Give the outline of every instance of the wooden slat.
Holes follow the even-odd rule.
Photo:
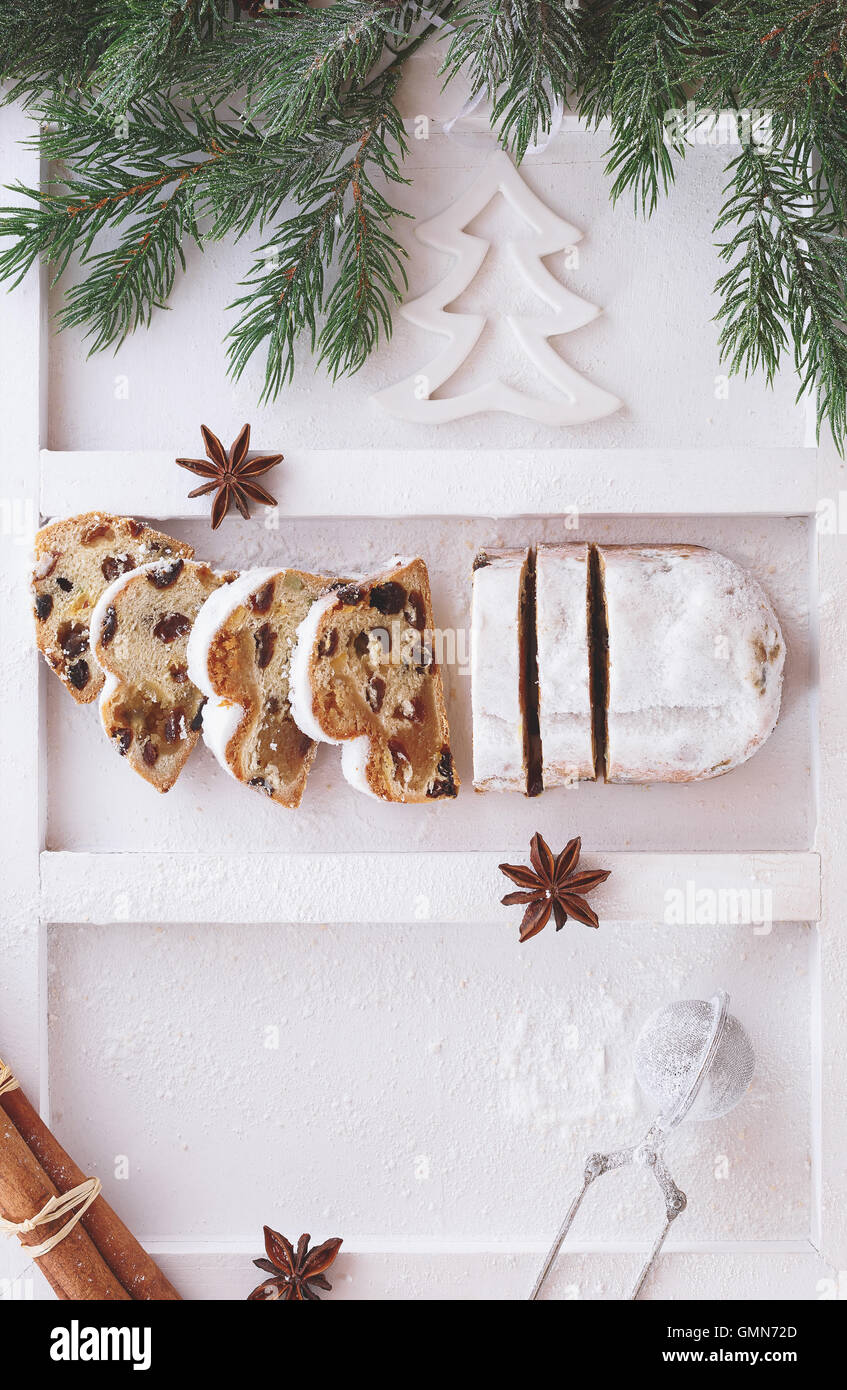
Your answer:
[[[38,517],[38,473],[44,400],[42,284],[37,270],[32,270],[14,293],[0,293],[0,411],[3,421],[2,567],[3,571],[2,637],[7,672],[0,723],[0,755],[6,788],[16,787],[15,795],[4,795],[0,809],[0,835],[3,847],[3,892],[0,907],[0,1057],[13,1067],[32,1098],[44,1093],[45,1073],[42,1040],[47,1018],[38,923],[38,855],[43,836],[43,736],[40,728],[38,668],[28,594],[32,537]],[[34,122],[15,107],[0,107],[0,142],[4,184],[37,185],[39,178],[39,155],[20,143],[34,132]],[[0,1241],[0,1280],[13,1278],[31,1262],[15,1240]],[[4,191],[4,203],[27,202],[13,192]]]
[[[841,523],[836,532],[823,526],[816,537],[819,601],[819,815],[816,843],[822,855],[824,904],[819,941],[818,973],[813,988],[813,1037],[815,1066],[813,1074],[812,1175],[817,1202],[817,1223],[812,1235],[820,1249],[841,1272],[847,1270],[847,1201],[845,1195],[847,1132],[844,1099],[847,1089],[847,937],[844,905],[847,898],[847,783],[843,753],[847,742],[847,702],[845,698],[845,652],[847,648],[847,536]],[[820,449],[818,490],[821,497],[838,501],[843,514],[847,497],[844,488],[844,462],[828,438]]]
[[[541,1250],[477,1247],[438,1251],[351,1248],[345,1244],[330,1274],[333,1292],[324,1296],[330,1300],[456,1300],[469,1299],[522,1300],[528,1297],[542,1258]],[[760,1242],[758,1249],[725,1242],[712,1249],[668,1249],[661,1256],[641,1296],[646,1300],[693,1299],[704,1301],[725,1299],[730,1288],[733,1298],[809,1301],[834,1297],[838,1278],[808,1243]],[[261,1279],[250,1259],[261,1252],[259,1238],[253,1250],[189,1250],[166,1245],[150,1247],[161,1266],[190,1299],[224,1299],[245,1296]],[[561,1256],[544,1294],[547,1298],[580,1301],[627,1298],[644,1255],[643,1248],[580,1251],[576,1247]]]
[[[525,858],[525,852],[506,849],[499,853],[341,854],[201,854],[44,852],[41,859],[43,921],[73,923],[127,920],[157,923],[186,922],[390,922],[485,923],[503,918],[499,900],[507,884],[498,871],[499,862]],[[661,921],[671,925],[728,923],[765,931],[771,921],[815,921],[820,914],[820,866],[817,854],[729,855],[586,854],[580,867],[609,867],[612,876],[591,898],[602,921]]]
[[[342,469],[337,451],[286,451],[285,463],[274,473],[272,490],[283,517],[515,516],[568,514],[573,508],[584,514],[710,515],[715,514],[814,515],[818,499],[811,451],[802,448],[718,450],[465,450],[407,451],[345,451]],[[175,439],[173,452],[42,452],[42,515],[59,516],[92,509],[160,518],[208,517],[208,499],[187,500],[190,477],[173,463],[181,442]],[[275,449],[280,440],[260,437],[253,441],[257,452]],[[196,441],[185,440],[182,450],[196,454]]]

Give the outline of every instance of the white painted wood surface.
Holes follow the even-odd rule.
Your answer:
[[[98,854],[47,852],[41,855],[41,915],[46,922],[107,923],[112,921],[262,923],[286,922],[481,923],[510,920],[498,898],[512,887],[497,871],[500,862],[526,862],[526,851],[503,850],[499,853],[267,854]],[[816,853],[762,855],[657,855],[585,852],[579,868],[606,867],[612,876],[591,898],[603,922],[666,922],[672,925],[714,924],[766,926],[770,922],[816,921],[820,914],[820,860]],[[511,909],[512,923],[519,924],[521,909]]]
[[[416,1298],[506,1300],[526,1299],[537,1274],[544,1250],[449,1250],[441,1252],[398,1252],[394,1250],[356,1250],[343,1248],[332,1270],[333,1299],[404,1301]],[[663,1300],[721,1301],[729,1283],[734,1298],[788,1301],[831,1300],[844,1297],[843,1288],[825,1261],[812,1250],[787,1252],[766,1247],[758,1252],[732,1249],[684,1253],[666,1249],[642,1297]],[[631,1251],[611,1249],[590,1253],[572,1252],[562,1259],[544,1290],[544,1300],[625,1299],[646,1253],[647,1245]],[[252,1264],[253,1251],[234,1253],[157,1249],[152,1248],[163,1270],[194,1299],[227,1299],[237,1289],[250,1290],[262,1277]]]
[[[737,380],[720,400],[710,284],[717,271],[710,230],[726,152],[692,151],[675,192],[648,227],[609,207],[602,165],[606,137],[568,129],[525,173],[539,194],[585,233],[579,275],[558,275],[605,314],[561,345],[570,364],[625,399],[621,417],[563,433],[479,417],[437,430],[388,423],[362,401],[426,357],[436,344],[405,326],[359,377],[332,389],[305,369],[281,403],[256,410],[258,371],[224,385],[220,339],[225,306],[250,258],[244,247],[216,247],[177,289],[173,310],[113,356],[86,361],[79,335],[46,336],[37,276],[0,305],[0,398],[4,419],[3,640],[14,659],[2,719],[5,902],[0,910],[0,1046],[77,1157],[103,1176],[112,1198],[190,1298],[242,1297],[255,1281],[261,1219],[347,1236],[333,1295],[341,1298],[524,1297],[568,1175],[595,1138],[627,1140],[637,1105],[625,1083],[626,1050],[644,1013],[678,991],[703,992],[721,982],[757,1036],[761,1064],[754,1094],[716,1137],[685,1136],[694,1224],[661,1262],[648,1297],[830,1299],[847,1264],[843,1097],[847,1092],[847,963],[843,919],[847,793],[844,788],[847,543],[844,534],[820,535],[809,571],[778,534],[779,518],[807,518],[843,491],[843,466],[829,447],[815,451],[789,375],[772,392]],[[788,699],[784,768],[700,790],[688,823],[701,839],[673,854],[639,853],[639,836],[665,835],[674,815],[632,802],[620,822],[610,801],[597,801],[588,858],[614,867],[597,900],[606,932],[544,937],[518,952],[509,911],[496,905],[499,859],[520,857],[518,829],[502,837],[480,812],[484,848],[430,847],[416,822],[412,844],[388,851],[389,826],[364,824],[329,792],[302,834],[308,845],[279,847],[255,808],[228,799],[237,789],[202,772],[176,811],[117,792],[97,773],[87,818],[67,777],[79,766],[96,767],[92,730],[47,700],[50,742],[41,727],[26,589],[26,530],[36,517],[96,507],[198,524],[207,512],[172,459],[198,453],[201,418],[224,436],[251,418],[255,447],[283,450],[277,493],[282,519],[316,518],[323,548],[340,552],[334,518],[544,518],[577,508],[590,525],[628,514],[635,532],[657,518],[751,518],[774,522],[773,565],[791,564],[790,617],[811,655]],[[617,1193],[600,1234],[581,1236],[558,1270],[551,1297],[612,1298],[627,1289],[650,1209]],[[434,134],[413,148],[410,210],[428,215],[445,205],[490,147],[446,141]],[[667,893],[693,883],[743,911],[737,925],[669,926]],[[3,182],[37,180],[36,161],[16,143],[26,123],[11,108],[0,110]],[[288,1074],[255,1036],[286,1012],[292,1064],[318,1046],[322,1066]],[[438,110],[432,63],[419,63],[404,89],[404,115]],[[440,280],[446,263],[433,253],[411,263],[412,295]],[[770,890],[773,932],[744,918],[744,892]],[[236,1085],[246,1108],[230,1132],[209,1122]],[[10,1242],[0,1244],[0,1280],[32,1272]],[[385,852],[337,853],[341,823]],[[789,836],[776,847],[772,807],[783,796]],[[533,1201],[507,1181],[537,1163]],[[112,1173],[115,1154],[130,1153],[133,1179],[123,1187]],[[220,1206],[221,1178],[238,1182],[238,1211]],[[571,816],[570,803],[546,802],[552,828]],[[297,1129],[279,1117],[285,1103],[307,1117]],[[729,1183],[714,1181],[717,1155],[729,1157]],[[567,1092],[589,1068],[589,1099]],[[489,294],[499,272],[494,260],[477,289]],[[560,1040],[570,1025],[579,1033],[574,1058]],[[296,1157],[313,1145],[315,1164],[305,1175]],[[526,1144],[504,1169],[501,1145]],[[435,1178],[418,1177],[432,1150]],[[347,1091],[331,1080],[348,1069]]]
[[[279,504],[280,518],[467,517],[549,516],[559,514],[733,515],[746,512],[778,516],[814,514],[818,499],[812,452],[804,448],[599,450],[564,448],[524,451],[511,449],[411,450],[399,458],[396,451],[350,449],[341,461],[337,452],[286,448],[284,427],[272,434],[252,436],[256,453],[282,448],[286,460],[265,481]],[[42,451],[41,511],[44,516],[60,516],[91,508],[163,518],[208,518],[208,498],[188,499],[190,476],[174,466],[175,456],[203,456],[199,432],[183,435],[170,451]]]
[[[31,536],[38,517],[38,453],[44,427],[46,381],[43,285],[33,272],[14,297],[0,294],[0,407],[4,421],[0,437],[2,472],[2,578],[0,582],[0,637],[8,665],[0,729],[0,764],[3,768],[5,792],[0,807],[3,889],[0,911],[0,1056],[12,1064],[31,1097],[46,1099],[46,942],[39,928],[38,852],[44,836],[46,770],[37,663],[32,652],[31,618],[24,600],[31,567]],[[38,160],[18,144],[30,126],[14,108],[5,108],[0,119],[3,136],[3,182],[31,182],[38,178]],[[31,1264],[14,1241],[0,1241],[0,1297],[12,1287],[2,1281],[19,1278]],[[4,193],[4,201],[14,201],[14,193]]]

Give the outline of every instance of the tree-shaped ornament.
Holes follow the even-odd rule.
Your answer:
[[[546,268],[542,258],[568,249],[581,239],[582,233],[550,210],[528,187],[504,150],[492,155],[468,190],[444,212],[415,228],[422,243],[456,258],[446,277],[434,289],[402,306],[400,312],[414,325],[448,338],[447,344],[431,364],[373,397],[391,415],[420,423],[439,424],[484,411],[499,410],[557,426],[582,424],[614,413],[623,404],[617,397],[586,380],[565,362],[549,342],[550,337],[579,329],[596,318],[600,310],[562,286]],[[450,398],[433,399],[433,395],[451,378],[471,354],[487,322],[487,315],[446,311],[477,275],[491,246],[487,240],[462,230],[485,209],[498,192],[532,230],[532,235],[509,243],[508,249],[517,272],[547,305],[547,312],[536,318],[507,316],[505,320],[520,347],[541,374],[561,392],[560,400],[535,397],[497,379]]]

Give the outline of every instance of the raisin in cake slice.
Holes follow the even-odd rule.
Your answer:
[[[131,518],[91,512],[47,524],[35,536],[35,566],[32,579],[38,646],[48,663],[78,703],[89,703],[100,693],[104,677],[90,653],[90,619],[96,604],[108,585],[121,575],[160,558],[192,558],[194,548]]]
[[[779,715],[785,648],[779,622],[767,598],[755,579],[724,555],[695,545],[599,547],[600,566],[608,637],[608,685],[606,778],[612,782],[691,782],[715,777],[746,761],[772,732]]]
[[[483,550],[474,561],[472,607],[471,654],[474,786],[477,791],[528,791],[529,732],[527,725],[527,680],[525,634],[525,614],[530,568],[530,551],[525,549]]]
[[[584,543],[538,546],[535,565],[535,615],[538,681],[538,710],[542,757],[542,776],[544,789],[594,779],[596,753],[592,713],[591,667],[592,623],[589,547]]]
[[[203,713],[203,740],[225,770],[237,780],[255,788],[283,806],[299,806],[316,752],[316,744],[293,722],[289,699],[289,668],[297,630],[313,604],[327,589],[330,579],[293,569],[261,569],[243,572],[235,582],[211,594],[197,616],[188,643],[188,671],[191,681],[209,698]]]
[[[290,673],[291,708],[296,722],[309,738],[342,745],[342,772],[355,788],[389,802],[420,802],[457,796],[459,783],[453,765],[440,670],[434,656],[431,595],[427,569],[422,559],[395,559],[383,570],[372,577],[344,583],[315,603],[299,628]]]
[[[147,564],[115,580],[100,598],[91,619],[92,651],[106,677],[99,706],[106,733],[136,772],[162,793],[170,790],[200,736],[205,698],[188,677],[187,644],[195,617],[210,594],[237,576],[215,573],[204,563],[178,558]]]

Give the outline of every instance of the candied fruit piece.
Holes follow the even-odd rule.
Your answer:
[[[156,589],[164,589],[173,585],[179,577],[185,564],[181,556],[169,564],[163,563],[147,571],[147,579]]]
[[[180,613],[176,612],[164,615],[154,626],[153,633],[159,640],[166,644],[170,644],[178,637],[183,636],[190,631],[192,625],[190,618]]]
[[[85,660],[79,660],[70,667],[68,673],[68,678],[75,689],[82,690],[86,685],[90,677],[90,672],[88,664]]]
[[[264,614],[269,611],[274,597],[274,580],[271,579],[249,598],[249,606],[256,614]]]
[[[265,669],[271,661],[276,641],[276,632],[271,628],[269,623],[264,623],[254,632],[254,640],[256,652],[256,663],[260,669]]]
[[[393,581],[389,581],[373,587],[370,592],[369,605],[384,615],[392,615],[400,613],[406,600],[406,591],[403,586]]]
[[[106,610],[100,631],[100,642],[102,646],[108,646],[112,640],[117,629],[117,617],[115,608],[110,605]]]

